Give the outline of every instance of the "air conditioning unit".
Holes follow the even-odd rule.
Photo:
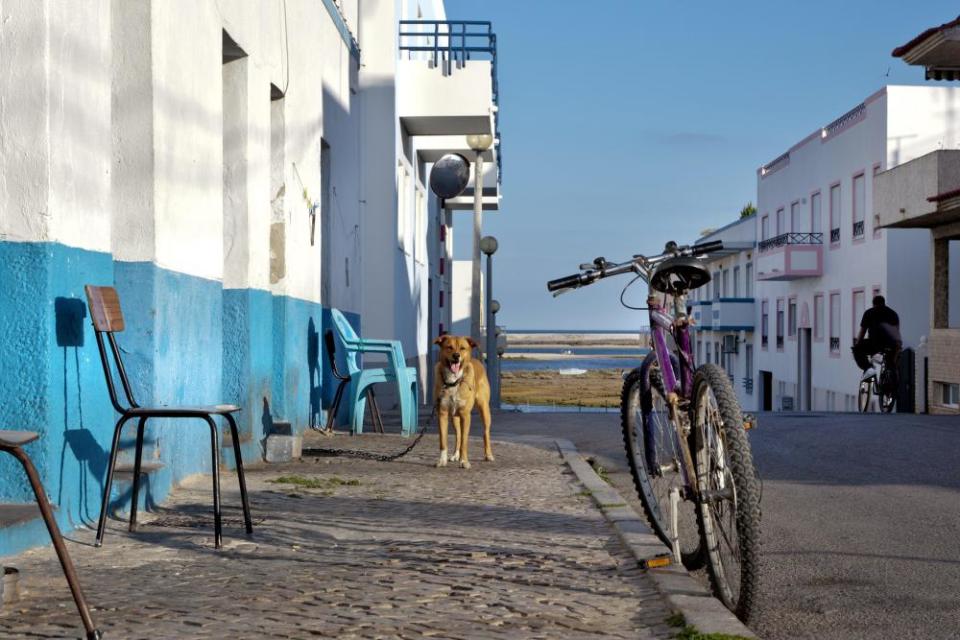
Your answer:
[[[723,338],[723,343],[722,347],[723,353],[734,354],[738,353],[739,338],[735,335],[724,335]]]

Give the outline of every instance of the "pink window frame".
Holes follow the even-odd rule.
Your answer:
[[[851,291],[851,300],[852,336],[856,338],[859,328],[859,323],[860,319],[856,317],[856,312],[855,299],[857,294],[859,293],[863,294],[863,310],[865,311],[867,307],[866,291],[865,287],[854,287]]]
[[[789,230],[792,234],[797,232],[796,226],[797,222],[796,218],[794,208],[796,208],[796,213],[800,214],[800,201],[799,199],[790,203],[790,228]]]
[[[765,238],[764,236],[764,223],[766,223],[766,231],[769,232],[769,213],[765,213],[761,218],[761,227],[760,229],[761,241],[766,240],[771,238],[768,234]]]
[[[882,288],[880,284],[876,284],[871,286],[871,294],[870,299],[872,305],[872,298],[878,295],[882,295]]]
[[[809,225],[811,233],[815,233],[814,228],[813,202],[813,198],[816,196],[820,198],[821,227],[820,231],[822,234],[822,194],[821,189],[816,189],[809,194]]]
[[[796,341],[799,333],[799,311],[798,294],[792,294],[787,297],[787,302],[785,312],[785,328],[787,340]],[[793,335],[790,334],[790,307],[791,301],[794,305],[795,310],[794,319],[795,317],[794,327],[795,331]]]
[[[881,237],[882,229],[877,228],[876,221],[877,223],[876,215],[873,210],[876,206],[872,206],[870,214],[873,236],[875,239]],[[882,170],[882,163],[878,162],[873,165],[871,179],[871,191],[872,189],[876,175]],[[871,204],[874,204],[871,198]]]
[[[775,337],[779,337],[786,338],[786,311],[785,298],[780,297],[776,299],[776,306],[774,318],[774,327]],[[782,326],[784,333],[777,333],[780,327],[777,323],[777,321],[782,309],[783,315],[783,324]],[[784,352],[784,346],[777,346],[777,351]]]
[[[828,326],[829,330],[827,338],[833,339],[833,317],[832,304],[833,296],[836,295],[839,307],[838,314],[837,338],[841,343],[837,351],[833,351],[830,347],[829,341],[827,344],[830,357],[837,358],[841,358],[842,342],[842,334],[841,330],[842,324],[842,292],[839,290],[829,290],[827,298],[828,304],[827,309],[829,316]]]
[[[831,241],[828,235],[828,241],[831,248],[832,249],[840,246],[842,241],[842,186],[840,180],[830,184],[828,189],[829,203],[829,225],[828,234],[832,234],[835,219],[832,193],[834,188],[840,188],[838,200],[840,211],[836,212],[837,227],[840,231],[839,237],[836,242]]]
[[[861,169],[851,176],[851,193],[850,197],[851,207],[851,236],[853,244],[859,244],[865,242],[867,235],[867,231],[866,224],[867,220],[866,203],[866,190],[867,190],[865,169]],[[864,191],[863,197],[865,201],[862,203],[863,211],[863,216],[864,230],[862,235],[854,239],[852,227],[855,221],[856,199],[856,195],[855,182],[858,177],[863,177]]]
[[[821,311],[824,312],[824,318],[826,315],[826,298],[823,291],[818,291],[814,293],[813,300],[813,341],[821,343],[825,341],[824,323],[821,321],[819,326],[820,334],[818,338],[817,331],[818,326],[817,315],[817,300],[820,300]]]
[[[775,220],[776,224],[776,234],[772,237],[777,237],[781,235],[786,232],[782,228],[781,221],[785,221],[785,215],[786,207],[781,205],[776,211],[776,216]]]
[[[770,326],[769,311],[769,299],[761,299],[761,324],[760,328],[761,340],[761,349],[765,351],[769,349]],[[766,332],[766,336],[767,340],[765,345],[763,340],[764,334],[764,330],[763,321],[765,315],[767,321]]]

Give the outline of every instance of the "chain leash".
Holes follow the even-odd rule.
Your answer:
[[[307,454],[325,457],[346,457],[384,462],[391,462],[399,459],[411,452],[419,443],[436,415],[436,404],[433,409],[427,421],[420,430],[413,442],[404,449],[396,453],[390,454],[378,454],[361,450],[340,449],[334,448],[313,448],[307,449],[303,452]]]

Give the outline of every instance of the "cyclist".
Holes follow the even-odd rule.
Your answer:
[[[852,348],[854,357],[858,366],[865,371],[871,368],[870,357],[877,353],[890,350],[899,351],[902,343],[899,329],[900,325],[898,314],[885,304],[885,298],[881,295],[876,295],[873,299],[871,308],[866,310],[862,317],[859,331]]]

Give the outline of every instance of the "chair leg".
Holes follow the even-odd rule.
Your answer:
[[[371,418],[375,431],[381,434],[384,433],[382,417],[379,410],[378,404],[376,400],[374,391],[372,385],[367,392],[367,397],[370,408]]]
[[[234,417],[230,414],[226,414],[225,416],[230,426],[233,443],[233,449],[235,458],[235,462],[240,490],[246,531],[247,535],[253,533],[252,521],[245,479],[239,436],[239,431]]]
[[[75,568],[69,555],[59,528],[55,520],[44,490],[34,466],[30,460],[20,447],[5,449],[15,456],[24,468],[34,493],[43,518],[51,538],[70,589],[84,626],[88,640],[93,640],[101,637],[101,632],[96,629],[84,597]]]
[[[137,525],[137,517],[143,448],[145,425],[147,421],[147,417],[141,417],[138,422],[132,490],[129,526],[129,531],[132,532],[136,531]]]
[[[215,538],[215,548],[219,550],[222,546],[222,530],[220,496],[219,467],[219,438],[218,427],[216,423],[209,414],[203,417],[209,424],[211,431],[212,465],[212,479],[213,491]]]
[[[118,454],[120,437],[124,425],[131,416],[122,416],[116,425],[109,459],[102,501],[102,506],[98,524],[95,546],[98,547],[102,546],[106,520],[111,492],[115,465]]]
[[[325,427],[325,431],[330,432],[332,431],[340,404],[347,385],[349,383],[349,379],[341,381],[336,390],[333,402],[328,412],[328,418]]]
[[[358,390],[359,384],[351,389],[350,397],[351,405],[351,428],[354,435],[362,434],[366,400],[366,395]]]

